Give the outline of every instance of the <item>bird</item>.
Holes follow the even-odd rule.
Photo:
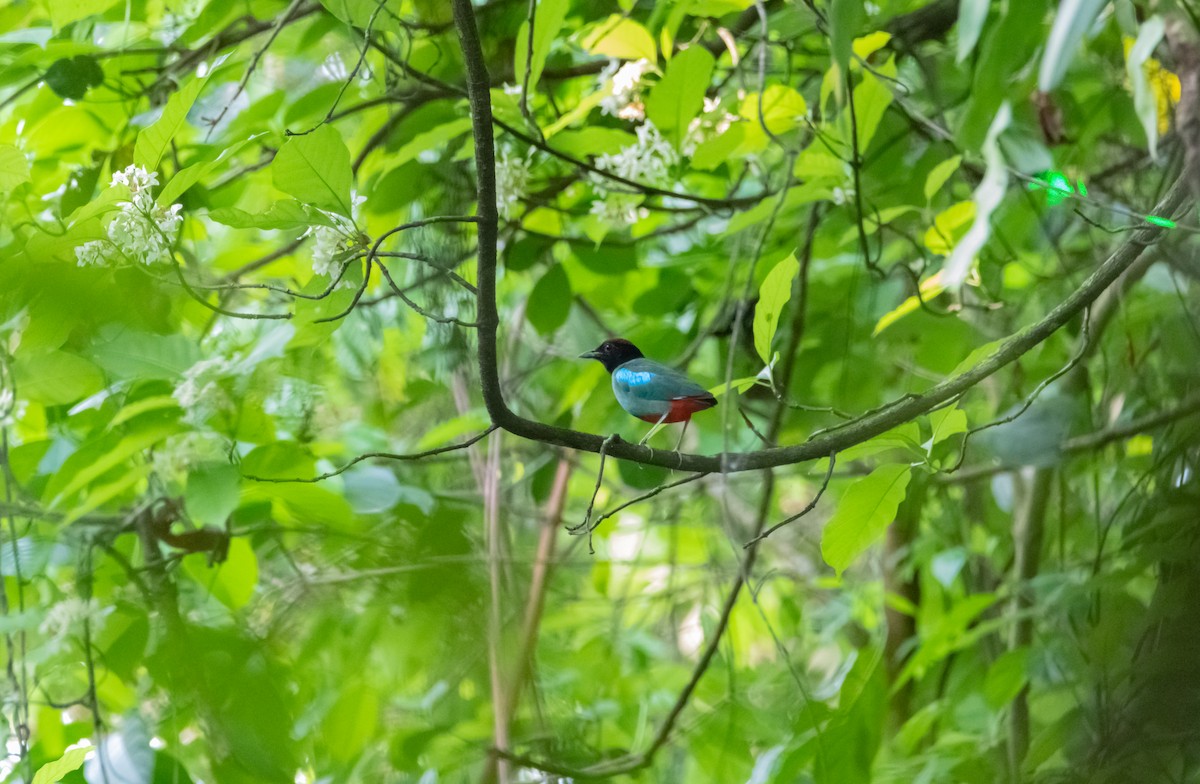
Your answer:
[[[579,355],[583,359],[597,359],[611,375],[614,394],[621,407],[630,414],[654,425],[638,445],[644,444],[663,424],[684,422],[680,444],[693,414],[716,406],[718,401],[714,395],[679,371],[648,358],[630,341],[622,338],[605,340],[597,348]]]

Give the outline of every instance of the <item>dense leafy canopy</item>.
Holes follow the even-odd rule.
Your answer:
[[[1200,171],[1200,49],[1190,3],[858,0],[319,0],[21,0],[0,6],[0,613],[6,782],[381,782],[615,780],[718,782],[1196,781],[1200,775],[1200,672],[1194,664],[1200,588],[1200,306],[1192,186]],[[576,355],[618,334],[704,383],[721,401],[691,424],[681,451],[709,456],[820,441],[807,453],[775,452],[762,471],[723,457],[709,473],[686,473],[671,426],[638,451],[646,426],[618,409],[603,368]]]

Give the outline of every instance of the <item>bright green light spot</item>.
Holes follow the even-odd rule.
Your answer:
[[[1077,190],[1080,195],[1086,197],[1087,195],[1087,189],[1083,181],[1081,179],[1077,185]]]
[[[1147,223],[1164,228],[1171,229],[1175,228],[1177,225],[1175,221],[1162,217],[1151,215],[1147,215],[1145,219]]]
[[[1054,206],[1075,195],[1075,189],[1062,171],[1048,170],[1036,176],[1043,184],[1030,184],[1030,190],[1042,189],[1046,190],[1047,205]]]

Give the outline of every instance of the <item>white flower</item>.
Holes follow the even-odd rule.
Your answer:
[[[126,169],[112,173],[111,187],[123,186],[129,189],[130,200],[119,202],[120,209],[106,227],[107,240],[92,241],[76,248],[75,255],[79,266],[100,266],[111,265],[121,256],[128,260],[148,265],[169,259],[183,219],[180,213],[182,207],[178,204],[165,208],[155,202],[151,189],[159,184],[157,174],[132,164]]]
[[[42,633],[57,640],[61,640],[74,633],[81,633],[85,620],[89,623],[91,633],[96,634],[102,627],[111,608],[103,608],[95,598],[85,600],[78,597],[69,597],[51,607],[39,628]]]
[[[501,151],[496,163],[496,182],[497,208],[502,218],[510,218],[521,199],[526,196],[530,177],[530,161],[518,156],[511,156],[505,151]]]
[[[674,147],[663,137],[652,122],[648,121],[638,127],[636,131],[637,139],[635,143],[621,149],[618,153],[599,156],[596,160],[596,166],[624,178],[662,187],[671,181],[670,168],[678,162],[678,155]]]
[[[636,142],[621,149],[618,153],[599,156],[596,160],[596,167],[626,179],[658,187],[667,187],[672,183],[671,168],[679,162],[678,152],[661,134],[652,122],[647,121],[636,129]],[[639,194],[621,190],[620,184],[595,174],[591,181],[600,199],[592,204],[590,212],[615,225],[629,225],[646,216],[646,210],[640,207],[643,197]]]
[[[172,394],[175,399],[184,410],[184,421],[198,426],[232,402],[220,383],[221,379],[229,375],[234,368],[233,363],[221,356],[198,361],[185,371],[182,379]]]
[[[724,133],[735,122],[739,121],[739,117],[722,109],[720,97],[704,97],[702,113],[691,121],[681,143],[681,151],[684,156],[691,157],[701,143]]]
[[[600,74],[598,80],[602,87],[611,83],[611,94],[602,99],[600,105],[602,113],[628,120],[639,120],[644,118],[644,108],[640,96],[642,80],[646,72],[653,69],[653,65],[645,58],[621,64],[616,60],[612,60]]]
[[[648,217],[649,212],[646,208],[641,206],[642,197],[636,194],[615,192],[607,194],[605,198],[593,201],[589,210],[590,214],[596,215],[609,224],[618,226],[631,225],[641,219]]]
[[[335,51],[326,56],[322,64],[318,69],[318,74],[324,81],[331,82],[343,82],[349,77],[349,71],[340,54]]]
[[[305,232],[304,237],[313,237],[312,258],[314,274],[333,277],[341,267],[343,253],[359,244],[359,233],[355,222],[360,216],[360,206],[366,202],[366,196],[351,192],[351,212],[353,220],[334,212],[320,210],[334,224],[333,226],[317,225]]]
[[[170,437],[154,448],[151,463],[156,476],[166,479],[182,478],[197,465],[207,462],[215,462],[227,459],[227,448],[222,439],[214,434],[190,429],[186,433]]]
[[[81,267],[94,266],[107,266],[115,259],[115,249],[110,246],[107,241],[91,241],[75,248],[75,254],[77,261],[77,266]]]
[[[141,194],[148,192],[151,188],[158,185],[157,172],[150,172],[144,168],[136,165],[131,165],[120,171],[113,172],[110,185],[114,186],[123,185],[129,188],[131,196],[135,198]]]

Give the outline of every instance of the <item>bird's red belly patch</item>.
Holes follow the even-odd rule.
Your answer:
[[[660,420],[665,423],[678,423],[689,419],[696,412],[710,408],[716,404],[716,400],[709,397],[690,397],[671,400],[669,410],[665,419]],[[643,420],[650,423],[658,423],[662,415],[649,414],[638,416]]]

